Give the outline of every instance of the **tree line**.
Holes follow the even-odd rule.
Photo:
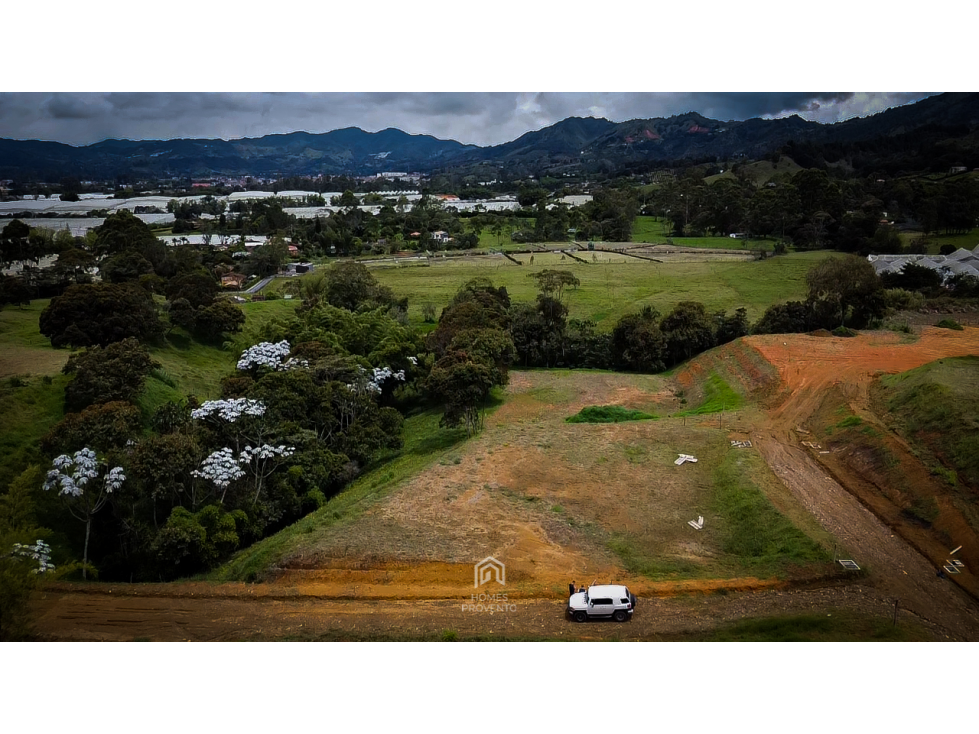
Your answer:
[[[979,183],[966,176],[935,180],[838,177],[818,168],[806,169],[793,174],[777,174],[763,185],[756,185],[741,167],[736,167],[734,175],[708,182],[703,168],[693,168],[678,176],[665,178],[649,191],[643,211],[667,220],[674,236],[726,235],[739,232],[752,237],[774,237],[801,249],[832,249],[863,254],[901,252],[903,246],[894,225],[915,221],[926,234],[969,232],[979,219]]]

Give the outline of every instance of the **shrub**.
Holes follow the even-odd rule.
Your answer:
[[[857,332],[847,327],[843,326],[839,326],[832,330],[833,336],[840,337],[844,337],[848,338],[857,336]]]
[[[883,294],[884,304],[887,309],[902,311],[917,311],[924,307],[924,297],[922,294],[900,288],[884,289]]]
[[[573,423],[613,423],[642,420],[656,420],[657,416],[636,410],[627,409],[620,406],[589,406],[584,408],[576,415],[566,418],[566,422]]]
[[[948,329],[953,330],[963,330],[963,327],[959,323],[952,319],[943,319],[935,324],[936,327]]]

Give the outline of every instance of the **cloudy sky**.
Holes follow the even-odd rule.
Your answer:
[[[392,126],[413,134],[427,134],[468,144],[491,145],[508,141],[571,116],[603,117],[617,122],[638,118],[664,117],[693,110],[713,119],[728,120],[795,115],[827,124],[870,114],[921,99],[930,93],[706,93],[424,93],[420,92],[320,93],[175,93],[153,92],[131,93],[48,93],[0,93],[0,138],[50,140],[81,146],[106,139],[237,138],[298,131],[318,133],[353,126],[372,132]]]

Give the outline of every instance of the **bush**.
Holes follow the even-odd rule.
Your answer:
[[[566,422],[573,423],[613,423],[642,420],[656,420],[657,416],[636,410],[627,409],[620,406],[589,406],[584,408],[576,415],[566,418]]]
[[[953,330],[963,330],[963,327],[959,323],[952,319],[942,319],[934,325],[939,328],[943,328]]]
[[[855,337],[858,335],[856,331],[844,326],[839,326],[832,330],[833,336],[840,337],[847,337],[845,338]]]
[[[925,300],[922,294],[915,292],[899,288],[887,289],[883,291],[884,304],[887,309],[897,311],[916,311],[923,308]]]

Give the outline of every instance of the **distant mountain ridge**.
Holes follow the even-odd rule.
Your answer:
[[[120,176],[155,178],[163,177],[335,175],[366,175],[384,171],[429,172],[482,164],[511,165],[535,174],[570,167],[620,169],[672,161],[763,157],[791,144],[812,146],[858,146],[869,141],[903,150],[915,147],[916,131],[922,131],[920,141],[945,143],[945,150],[972,150],[966,137],[979,130],[979,93],[945,93],[870,116],[830,125],[807,121],[796,115],[784,118],[718,122],[693,111],[665,118],[638,119],[617,123],[601,118],[571,117],[503,144],[483,147],[388,128],[374,133],[352,127],[321,133],[296,132],[238,139],[108,140],[80,148],[53,142],[0,139],[0,178],[56,181],[66,176],[104,180]]]

